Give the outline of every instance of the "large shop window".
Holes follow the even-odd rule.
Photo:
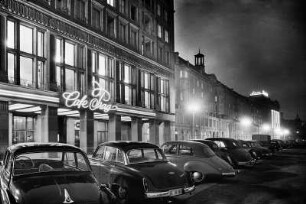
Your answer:
[[[158,94],[160,106],[160,110],[164,112],[169,112],[169,81],[165,79],[158,78]]]
[[[85,84],[85,80],[84,51],[84,47],[75,43],[68,41],[64,39],[56,38],[56,52],[55,56],[56,68],[56,78],[57,86],[59,91],[72,91],[77,90],[84,94]]]
[[[136,80],[135,69],[134,69],[129,65],[124,63],[120,63],[119,73],[120,79],[119,84],[120,84],[119,88],[120,94],[120,102],[130,105],[136,105]]]
[[[114,69],[114,59],[110,57],[95,51],[92,51],[92,65],[93,81],[95,81],[99,83],[101,87],[110,93],[113,101],[114,91],[114,80],[115,76]]]
[[[146,108],[149,108],[154,109],[155,107],[155,79],[154,75],[147,72],[142,71],[141,74],[141,88],[142,98],[144,102],[143,106]]]
[[[7,40],[7,66],[8,82],[14,84],[20,85],[26,87],[33,88],[44,89],[45,82],[45,78],[44,76],[46,60],[45,55],[45,33],[41,30],[35,27],[23,24],[12,20],[7,20],[7,34],[6,32]]]
[[[13,116],[13,132],[12,143],[14,144],[26,142],[34,142],[34,117],[15,116]]]

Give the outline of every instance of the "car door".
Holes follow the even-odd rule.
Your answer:
[[[100,184],[101,183],[107,184],[111,183],[111,172],[115,167],[113,161],[112,161],[115,156],[116,158],[116,148],[108,146],[100,146],[96,151],[92,157],[91,161],[91,165],[94,173],[96,177]]]
[[[175,163],[177,162],[178,158],[177,152],[178,148],[178,144],[174,143],[167,143],[162,146],[162,149],[166,157],[170,162]]]
[[[194,152],[192,147],[187,144],[180,144],[178,147],[178,158],[176,164],[177,164],[179,168],[184,169],[184,165],[191,160],[195,159],[194,158]]]

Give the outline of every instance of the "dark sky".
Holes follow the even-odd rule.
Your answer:
[[[258,89],[267,91],[272,100],[278,100],[281,106],[281,110],[287,119],[295,118],[297,111],[303,120],[306,120],[306,17],[306,0],[174,0],[175,4],[175,50],[179,52],[181,57],[194,63],[194,54],[198,53],[199,47],[206,56],[206,72],[216,74],[217,78],[226,85],[234,89],[239,93],[245,95],[249,95],[252,90]]]

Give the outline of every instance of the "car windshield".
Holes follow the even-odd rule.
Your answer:
[[[160,149],[154,148],[136,148],[138,149],[133,149],[128,151],[127,153],[127,157],[129,161],[130,164],[139,163],[149,162],[164,161],[166,160],[164,155],[163,154]]]
[[[20,175],[36,173],[48,172],[52,171],[57,172],[77,171],[75,172],[86,171],[91,171],[86,160],[82,154],[78,152],[62,151],[42,151],[40,152],[28,152],[16,155],[13,165],[13,171],[14,175]]]

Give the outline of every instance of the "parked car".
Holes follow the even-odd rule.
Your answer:
[[[195,139],[191,141],[195,141],[205,144],[210,147],[210,149],[214,151],[215,154],[224,160],[232,166],[233,166],[233,163],[228,152],[224,151],[221,150],[215,142],[209,140],[205,140]]]
[[[248,151],[239,146],[239,145],[236,140],[235,140],[231,138],[207,138],[207,140],[210,140],[215,142],[222,151],[228,152],[233,163],[233,166],[236,168],[240,166],[245,166],[250,167],[254,165],[256,161],[250,154]]]
[[[174,163],[181,169],[187,171],[194,171],[199,172],[207,178],[220,178],[224,176],[235,176],[236,173],[232,166],[219,157],[206,145],[202,143],[194,141],[170,141],[172,142],[167,142],[162,145],[162,148],[168,160]]]
[[[261,144],[257,141],[246,141],[246,142],[251,149],[252,147],[252,150],[256,152],[256,155],[260,158],[272,156],[272,151],[269,149],[260,145]]]
[[[67,203],[80,203],[103,204],[109,203],[115,200],[115,195],[104,185],[99,185],[90,167],[88,158],[83,151],[76,147],[65,144],[53,143],[21,143],[7,148],[4,157],[0,171],[1,197],[1,203],[8,204],[37,204],[46,203],[50,204]]]
[[[96,176],[101,183],[109,183],[112,189],[118,189],[119,194],[117,196],[121,199],[121,203],[143,203],[148,201],[161,200],[167,200],[172,198],[172,197],[192,192],[195,188],[194,181],[198,181],[201,177],[198,172],[186,172],[182,171],[174,164],[168,161],[160,148],[156,145],[144,142],[114,141],[116,142],[108,142],[98,145],[91,159],[91,164]]]
[[[253,149],[251,145],[248,141],[240,140],[236,140],[240,147],[241,147],[248,151],[253,158],[257,160],[260,159],[260,155],[258,155],[258,152]]]

